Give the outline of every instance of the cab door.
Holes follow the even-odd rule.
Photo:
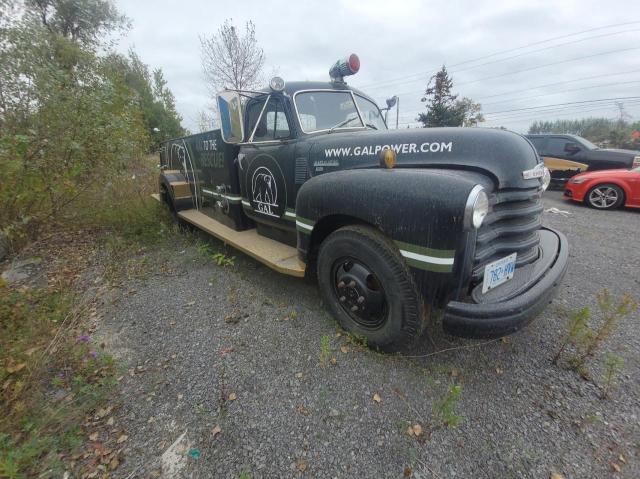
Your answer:
[[[295,166],[295,142],[290,128],[291,122],[285,107],[284,99],[281,94],[273,93],[264,98],[256,99],[247,104],[245,128],[249,140],[242,144],[238,159],[242,196],[242,203],[246,214],[255,221],[282,230],[295,231],[295,223],[286,218],[287,205],[295,203],[295,192],[292,188]]]
[[[584,153],[581,149],[572,139],[567,137],[554,136],[547,139],[547,143],[544,147],[543,159],[546,167],[550,170],[552,179],[563,183],[576,174],[588,170],[588,165],[583,162],[584,157]]]

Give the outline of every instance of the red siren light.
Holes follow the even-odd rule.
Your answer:
[[[330,70],[329,73],[332,81],[336,82],[340,82],[344,83],[344,77],[347,76],[352,75],[358,72],[360,67],[360,62],[359,58],[356,54],[352,54],[343,60],[340,60],[333,65]]]
[[[349,60],[348,61],[351,72],[354,74],[358,72],[360,67],[360,61],[358,56],[354,53],[349,56]]]

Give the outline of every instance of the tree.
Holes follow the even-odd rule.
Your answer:
[[[458,94],[452,94],[453,82],[448,73],[444,64],[442,69],[431,77],[424,96],[420,101],[428,103],[426,113],[420,113],[417,120],[421,122],[424,127],[461,126],[477,126],[478,123],[485,120],[481,112],[481,105],[466,97],[458,99]]]
[[[143,121],[152,139],[151,149],[155,150],[161,141],[185,135],[185,131],[181,124],[182,119],[175,109],[175,99],[167,84],[161,69],[156,69],[151,73],[148,67],[140,58],[134,50],[130,50],[127,58],[119,54],[110,54],[108,60],[115,74],[121,75],[124,82],[135,92],[136,100],[141,112]]]
[[[473,101],[473,100],[467,97],[463,97],[462,99],[456,101],[455,108],[462,113],[463,117],[463,121],[462,126],[467,127],[475,127],[479,123],[484,121],[484,117],[481,112],[481,104]]]
[[[259,86],[262,80],[262,71],[265,61],[264,51],[259,47],[256,37],[254,24],[249,20],[245,25],[244,35],[240,35],[237,28],[233,25],[232,19],[227,19],[219,29],[217,33],[209,37],[200,36],[202,64],[205,77],[212,91],[212,95],[225,88],[242,89],[253,89]]]
[[[43,26],[47,28],[51,33],[79,44],[87,48],[103,44],[105,36],[128,27],[129,23],[127,18],[119,13],[111,0],[25,0],[25,6],[27,13],[37,18]]]
[[[12,240],[36,235],[48,219],[57,217],[89,188],[106,184],[132,158],[139,157],[147,147],[149,136],[144,127],[134,93],[120,75],[115,74],[108,61],[95,53],[103,46],[99,39],[115,30],[115,18],[121,18],[114,9],[107,17],[90,6],[111,6],[110,2],[94,0],[83,1],[24,1],[21,9],[0,30],[0,167],[0,228]]]
[[[604,118],[584,118],[582,119],[546,121],[537,121],[531,124],[529,130],[529,134],[543,133],[574,134],[583,137],[596,144],[619,148],[639,149],[640,145],[640,139],[633,137],[633,133],[640,125],[640,123],[630,124],[623,118],[610,119]]]

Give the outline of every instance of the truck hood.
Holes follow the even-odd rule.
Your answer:
[[[397,168],[448,168],[481,171],[491,176],[499,188],[525,188],[536,187],[542,182],[538,179],[524,180],[523,171],[532,169],[540,162],[538,154],[530,142],[521,135],[509,131],[478,128],[430,128],[426,129],[387,130],[384,131],[364,130],[326,133],[308,137],[309,147],[309,168],[313,175],[344,169],[379,167],[379,152],[384,148],[390,148],[397,152]]]

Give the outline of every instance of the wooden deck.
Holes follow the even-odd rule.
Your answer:
[[[275,271],[297,277],[303,277],[305,273],[305,264],[299,261],[296,248],[290,246],[258,234],[256,229],[237,231],[225,225],[194,209],[177,212],[179,217],[214,236],[266,265]]]

